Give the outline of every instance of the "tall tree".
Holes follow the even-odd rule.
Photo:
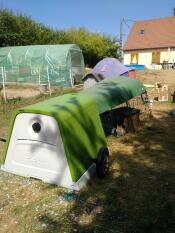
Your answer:
[[[91,66],[95,65],[98,61],[104,57],[109,56],[117,57],[117,51],[116,53],[118,47],[114,39],[104,35],[100,35],[99,33],[93,33],[84,28],[71,28],[67,30],[55,30],[44,25],[40,23],[35,22],[29,17],[23,14],[15,14],[8,10],[4,9],[0,11],[0,47],[7,46],[31,45],[40,44],[61,44],[74,43],[79,45],[83,52],[85,60],[85,63]]]

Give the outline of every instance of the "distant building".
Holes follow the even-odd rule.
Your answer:
[[[175,62],[175,16],[157,19],[138,21],[134,23],[131,30],[129,34],[123,50],[124,50],[124,64],[144,64],[147,68],[155,64],[159,64],[165,62],[171,63]]]

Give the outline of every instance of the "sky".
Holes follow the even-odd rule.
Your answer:
[[[72,27],[84,27],[88,29],[93,32],[96,32],[107,35],[116,36],[119,38],[120,30],[120,18],[124,16],[125,22],[123,28],[123,39],[125,40],[130,29],[132,25],[133,21],[165,17],[173,15],[173,9],[175,6],[175,0],[0,0],[0,7],[7,8],[15,12],[21,12],[30,17],[34,20],[52,28],[57,29],[66,29]]]

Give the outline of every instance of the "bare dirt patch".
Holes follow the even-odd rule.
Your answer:
[[[38,90],[35,88],[10,88],[10,87],[6,89],[7,99],[20,98],[28,98],[39,95],[40,94],[39,90]]]
[[[143,82],[145,84],[155,84],[156,82],[160,82],[169,85],[170,88],[175,89],[175,70],[145,70],[143,71],[138,71],[136,72],[137,78]]]

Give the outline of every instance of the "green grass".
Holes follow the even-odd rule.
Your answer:
[[[130,133],[120,138],[112,136],[107,139],[110,152],[110,171],[108,176],[101,180],[95,177],[91,179],[87,186],[80,191],[73,193],[73,198],[69,201],[63,198],[66,194],[68,190],[52,185],[46,184],[40,181],[32,179],[27,179],[0,171],[0,232],[4,233],[6,232],[55,233],[59,232],[64,233],[74,232],[89,233],[108,233],[112,232],[119,233],[174,233],[175,225],[175,161],[174,153],[175,149],[175,118],[170,117],[167,112],[175,110],[175,104],[167,103],[159,103],[154,106],[154,118],[142,120],[141,126],[134,135]],[[10,102],[5,106],[0,105],[2,118],[1,117],[0,128],[5,136],[10,116],[14,109],[36,102],[46,99],[49,96],[38,96],[40,97]]]

